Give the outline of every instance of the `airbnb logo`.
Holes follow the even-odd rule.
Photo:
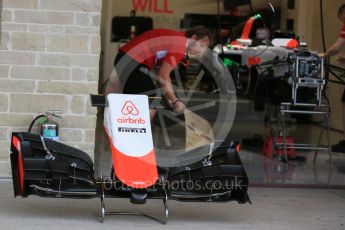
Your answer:
[[[126,101],[123,107],[122,108],[121,113],[124,115],[132,115],[136,116],[139,115],[139,111],[136,107],[132,101]]]

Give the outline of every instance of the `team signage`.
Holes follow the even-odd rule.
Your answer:
[[[132,4],[133,8],[136,12],[147,12],[154,13],[171,14],[175,12],[169,8],[169,0],[132,0]]]

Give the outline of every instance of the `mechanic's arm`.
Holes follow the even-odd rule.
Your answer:
[[[171,81],[170,76],[170,74],[173,70],[173,68],[168,62],[164,61],[163,62],[160,69],[158,74],[159,76],[158,82],[165,97],[170,107],[171,106],[174,110],[174,111],[178,113],[182,113],[185,108],[185,106],[178,98],[175,94],[174,91]]]
[[[324,58],[328,58],[335,55],[340,52],[340,51],[344,46],[345,48],[345,39],[343,38],[338,38],[338,39],[327,51],[327,52],[322,55]]]

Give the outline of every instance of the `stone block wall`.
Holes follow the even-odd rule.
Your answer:
[[[39,114],[51,109],[61,110],[63,119],[60,123],[61,138],[62,142],[82,149],[92,156],[94,151],[96,116],[97,109],[91,107],[89,93],[97,93],[98,88],[100,49],[100,28],[102,0],[3,0],[1,20],[0,71],[0,176],[10,176],[9,161],[10,134],[15,131],[25,131],[34,117]]]

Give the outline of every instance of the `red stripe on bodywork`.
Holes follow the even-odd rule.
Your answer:
[[[288,42],[287,47],[288,48],[292,48],[290,49],[297,48],[298,48],[299,44],[297,40],[295,39],[290,39],[292,40]]]
[[[241,39],[249,39],[249,36],[251,32],[254,22],[257,19],[254,16],[250,18],[246,21],[246,22],[240,38]],[[234,45],[245,46],[240,44],[239,44],[236,40],[230,43],[233,45]]]
[[[18,161],[19,177],[20,181],[19,188],[20,193],[24,192],[23,191],[24,183],[24,171],[22,155],[21,148],[20,140],[15,136],[13,136],[12,141],[13,145],[14,145],[18,152]]]
[[[241,39],[249,39],[249,36],[251,32],[253,25],[253,24],[256,19],[255,17],[251,17],[251,18],[247,20],[243,30],[242,32]]]

